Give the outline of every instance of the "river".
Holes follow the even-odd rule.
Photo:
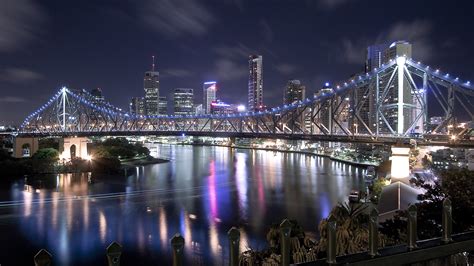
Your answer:
[[[316,233],[318,222],[327,216],[334,205],[346,199],[352,189],[364,189],[363,169],[330,160],[326,158],[301,154],[205,146],[155,145],[151,149],[153,155],[171,160],[167,163],[138,167],[126,175],[104,178],[95,178],[87,174],[64,174],[37,179],[32,177],[2,183],[0,190],[0,232],[3,242],[0,254],[0,265],[33,265],[33,256],[41,248],[47,249],[53,256],[53,265],[106,265],[105,248],[114,240],[123,246],[122,265],[171,265],[170,237],[179,232],[185,239],[185,250],[188,264],[217,265],[227,265],[228,249],[227,231],[233,226],[239,227],[241,234],[241,249],[262,249],[266,246],[265,235],[268,228],[272,223],[279,223],[285,218],[296,219],[306,231]]]

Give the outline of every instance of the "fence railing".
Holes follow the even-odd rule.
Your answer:
[[[337,222],[333,215],[328,217],[326,259],[317,259],[313,256],[314,260],[297,265],[333,265],[338,264],[371,265],[401,265],[436,260],[440,260],[440,265],[454,264],[449,261],[451,256],[460,253],[474,251],[474,231],[460,234],[452,235],[452,207],[449,199],[444,199],[442,210],[442,234],[441,238],[417,241],[417,209],[415,205],[411,205],[408,210],[407,241],[406,245],[401,245],[383,248],[379,248],[378,237],[378,211],[374,208],[369,215],[369,236],[368,251],[360,253],[337,257],[337,244],[336,236]],[[290,237],[291,233],[291,222],[285,218],[279,226],[281,241],[281,249],[280,262],[274,265],[290,266],[292,246]],[[233,226],[228,232],[229,248],[229,266],[243,265],[240,259],[240,231]],[[185,239],[177,233],[171,240],[173,266],[179,266],[186,265],[184,247]],[[109,266],[119,266],[122,249],[120,244],[113,242],[106,249],[107,262]],[[42,248],[34,257],[35,266],[50,266],[52,261],[52,255]],[[247,261],[244,265],[256,265],[254,261]],[[473,265],[472,257],[465,265]]]

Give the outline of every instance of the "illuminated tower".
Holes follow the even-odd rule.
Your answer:
[[[147,115],[156,115],[160,114],[159,109],[159,72],[155,71],[155,66],[154,55],[153,60],[152,67],[151,71],[145,72],[144,81],[145,98],[144,96],[145,103],[145,110]]]
[[[203,110],[206,114],[210,114],[211,108],[211,103],[216,100],[216,97],[217,85],[216,81],[207,81],[209,82],[204,82],[203,87]]]
[[[249,70],[248,93],[248,111],[256,111],[264,109],[263,98],[263,74],[262,55],[249,55]]]

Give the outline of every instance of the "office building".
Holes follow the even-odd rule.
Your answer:
[[[217,85],[217,81],[207,81],[209,82],[204,82],[203,87],[203,109],[206,114],[210,114],[211,104],[212,102],[216,100]]]
[[[167,108],[168,102],[166,96],[159,96],[159,104],[158,109],[159,115],[167,115],[168,113]]]
[[[145,100],[145,106],[146,114],[149,115],[159,115],[159,72],[155,71],[149,71],[145,72],[144,80]]]
[[[194,96],[193,89],[189,88],[178,88],[174,90],[173,102],[174,100],[174,114],[177,115],[189,115],[194,114]]]
[[[305,90],[306,90],[305,86],[301,84],[300,80],[289,80],[285,88],[283,100],[283,104],[291,104],[295,102],[301,101],[305,99]]]
[[[263,74],[262,55],[250,55],[248,63],[249,65],[248,93],[248,111],[257,111],[261,110],[265,108],[263,101]]]
[[[132,97],[131,101],[129,105],[129,109],[131,114],[140,115],[144,115],[145,113],[145,102],[143,97]]]
[[[238,106],[236,105],[226,103],[219,100],[216,100],[211,103],[211,114],[217,115],[234,114],[238,112]]]
[[[197,115],[202,115],[204,114],[203,105],[204,104],[195,104],[194,107],[194,114]]]

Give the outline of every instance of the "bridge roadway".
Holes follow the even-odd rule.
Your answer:
[[[219,131],[187,131],[171,130],[165,131],[144,130],[140,131],[94,131],[72,132],[8,132],[12,135],[19,137],[74,137],[127,136],[183,136],[210,137],[233,138],[253,138],[276,139],[296,140],[319,141],[354,143],[363,143],[379,145],[394,145],[398,144],[409,145],[411,140],[415,140],[418,146],[441,146],[465,148],[474,148],[474,140],[462,139],[452,141],[448,135],[426,135],[421,138],[400,137],[388,136],[382,136],[376,137],[369,135],[335,135],[313,134],[294,134],[272,133],[233,132]]]

